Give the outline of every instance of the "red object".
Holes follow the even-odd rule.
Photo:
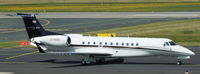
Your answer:
[[[27,41],[23,41],[19,42],[19,45],[30,46],[30,43]]]

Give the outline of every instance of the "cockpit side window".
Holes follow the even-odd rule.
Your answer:
[[[177,44],[175,42],[171,41],[168,43],[172,46],[175,46]]]
[[[170,46],[170,45],[167,41],[166,43],[165,41],[164,46]]]

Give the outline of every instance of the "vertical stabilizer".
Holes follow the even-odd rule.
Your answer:
[[[45,32],[44,28],[43,28],[37,19],[35,15],[36,14],[31,14],[17,13],[18,16],[22,16],[26,29],[29,37],[29,39],[35,37],[42,36],[46,35]]]

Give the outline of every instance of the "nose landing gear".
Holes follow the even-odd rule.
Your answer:
[[[175,64],[180,65],[183,63],[181,61],[176,61],[178,62]]]
[[[182,62],[179,60],[185,60],[190,59],[190,56],[178,56],[177,58],[179,61],[178,60],[176,64],[178,65],[182,65]]]

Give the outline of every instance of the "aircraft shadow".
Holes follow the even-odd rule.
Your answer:
[[[119,64],[130,65],[128,64],[133,65],[176,65],[176,63],[157,63],[153,62],[153,63],[139,62],[126,62],[122,63],[122,60],[118,59],[115,59],[109,60],[102,64],[92,63],[89,65],[83,65],[82,66],[81,61],[63,61],[59,62],[61,61],[56,61],[56,59],[48,59],[50,60],[36,61],[38,62],[42,62],[56,64],[68,64],[65,66],[51,67],[49,68],[63,68],[78,67],[93,66],[102,65],[106,65]],[[185,64],[187,64],[186,62]]]
[[[49,60],[37,61],[34,62],[38,62],[49,63],[56,64],[73,64],[82,63],[79,61],[56,61],[56,59],[50,59]]]

